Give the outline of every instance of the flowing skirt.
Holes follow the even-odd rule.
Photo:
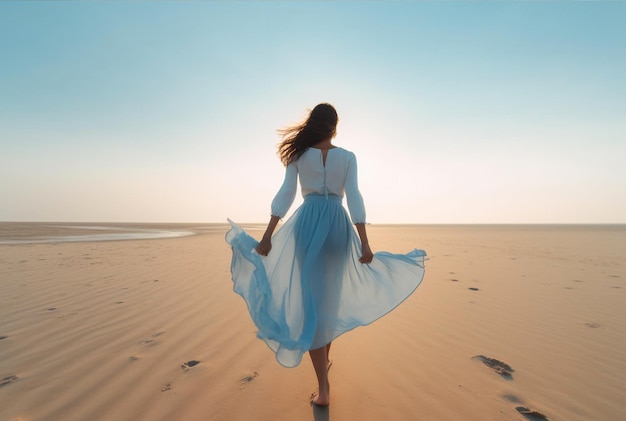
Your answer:
[[[272,237],[272,249],[268,256],[259,256],[254,249],[258,242],[230,220],[231,228],[226,235],[226,241],[231,245],[233,253],[231,269],[235,292],[241,295],[246,302],[251,316],[258,330],[257,335],[275,352],[277,361],[283,366],[294,367],[299,364],[305,352],[325,346],[341,334],[359,326],[370,324],[396,307],[418,287],[424,276],[425,251],[416,249],[406,254],[376,252],[370,265],[359,263],[362,246],[339,196],[308,194],[304,202]]]

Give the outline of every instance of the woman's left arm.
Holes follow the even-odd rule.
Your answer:
[[[355,225],[357,229],[358,234],[361,241],[361,256],[359,260],[360,263],[364,263],[368,264],[372,262],[373,258],[373,254],[369,245],[369,242],[367,237],[366,228],[364,223],[357,223]]]
[[[366,213],[363,198],[359,190],[356,157],[352,154],[348,162],[345,184],[344,188],[345,188],[346,199],[351,219],[354,224],[366,224]]]

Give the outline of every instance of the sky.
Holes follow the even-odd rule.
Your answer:
[[[443,223],[626,223],[626,2],[506,2],[282,1],[186,2],[10,2],[0,2],[0,221],[161,222],[267,222],[272,198],[282,184],[284,169],[276,154],[277,130],[301,121],[318,102],[329,102],[336,107],[340,118],[335,144],[357,154],[360,184],[370,223],[438,224]],[[298,196],[290,214],[303,200]]]

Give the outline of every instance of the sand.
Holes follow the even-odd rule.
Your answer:
[[[158,229],[191,230],[199,234],[180,238],[72,243],[0,245],[0,420],[382,420],[514,420],[535,419],[566,420],[626,420],[626,357],[626,226],[369,226],[369,235],[374,249],[404,252],[418,246],[430,255],[424,282],[406,302],[382,319],[337,338],[332,347],[331,404],[328,409],[312,408],[307,401],[316,384],[309,358],[293,370],[279,366],[268,348],[257,338],[244,301],[232,291],[229,269],[230,251],[223,240],[225,226],[157,226]],[[28,231],[35,237],[41,226],[20,226],[3,223],[0,227],[2,237]]]

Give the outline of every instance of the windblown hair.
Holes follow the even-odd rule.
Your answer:
[[[326,139],[334,137],[338,120],[338,116],[334,107],[327,103],[320,103],[310,113],[306,121],[298,125],[285,128],[278,131],[283,140],[278,147],[278,154],[283,164],[286,166],[293,162],[298,160],[303,153],[310,147]]]

